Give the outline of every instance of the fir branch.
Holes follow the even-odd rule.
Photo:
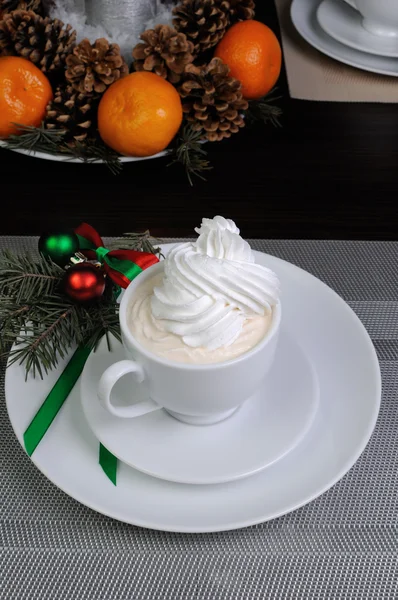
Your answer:
[[[109,147],[105,145],[99,136],[95,139],[90,139],[83,142],[65,143],[64,141],[65,131],[56,129],[50,130],[46,129],[43,122],[40,127],[27,126],[15,124],[20,133],[12,135],[1,141],[5,147],[12,150],[26,150],[29,152],[42,152],[53,155],[59,155],[68,156],[72,159],[77,159],[83,162],[88,163],[103,161],[113,174],[119,174],[123,167],[119,155]]]
[[[30,256],[17,256],[10,251],[6,250],[0,254],[0,294],[7,296],[13,296],[16,303],[20,302],[23,297],[26,301],[30,301],[33,297],[46,296],[52,293],[54,289],[58,286],[63,276],[64,272],[61,268],[50,260],[43,257],[40,261],[35,260]]]
[[[118,306],[113,284],[109,284],[112,288],[111,296],[95,301],[86,305],[76,304],[65,296],[57,293],[42,299],[31,305],[23,313],[22,307],[14,308],[13,314],[6,315],[7,298],[0,302],[0,315],[7,316],[0,331],[1,345],[1,350],[3,354],[11,344],[15,347],[11,350],[9,364],[17,363],[25,365],[26,375],[31,371],[34,377],[37,373],[41,378],[50,370],[56,367],[60,359],[65,357],[66,353],[76,344],[95,347],[105,334],[108,340],[112,334],[116,339],[121,340],[118,316]]]
[[[82,337],[79,328],[79,320],[76,314],[78,307],[70,303],[64,302],[63,298],[52,297],[49,301],[31,308],[29,312],[29,321],[25,321],[23,329],[15,335],[14,346],[9,355],[9,364],[19,363],[25,366],[26,377],[31,371],[34,377],[37,373],[43,378],[43,371],[46,373],[57,366],[60,358],[64,358],[71,347],[76,343],[82,343]]]
[[[46,369],[56,365],[58,361],[56,356],[60,355],[63,359],[65,353],[70,347],[71,343],[67,344],[65,338],[61,342],[59,337],[55,337],[54,333],[57,328],[63,329],[63,322],[69,318],[73,310],[71,306],[60,315],[43,331],[35,338],[24,334],[26,343],[23,350],[25,357],[21,359],[22,364],[26,360],[26,369],[28,372],[32,368],[34,377],[36,367],[42,376],[41,367],[42,363]],[[38,357],[40,353],[42,357],[38,363]]]
[[[7,139],[3,141],[6,147],[13,150],[27,150],[31,152],[39,151],[51,154],[59,154],[59,147],[62,143],[66,132],[63,130],[46,130],[43,124],[39,127],[29,126],[13,123],[20,133],[10,135]]]
[[[9,355],[9,365],[17,362],[25,367],[26,377],[30,373],[41,377],[57,366],[60,359],[64,358],[73,346],[82,345],[95,348],[105,334],[110,349],[112,337],[121,341],[119,320],[118,287],[107,277],[103,297],[86,304],[76,303],[63,292],[61,283],[65,271],[41,255],[35,260],[28,256],[17,256],[8,251],[0,254],[0,359],[4,358],[12,345]],[[140,234],[131,233],[124,235],[118,247],[128,247],[161,255],[160,250],[152,244],[156,241],[147,231]]]
[[[4,297],[0,296],[0,358],[7,354],[9,349],[15,341],[18,335],[23,328],[30,309],[30,305],[15,306],[15,303],[12,298]]]
[[[164,257],[159,246],[153,245],[161,242],[162,241],[150,235],[150,231],[148,230],[142,233],[134,233],[132,232],[124,233],[122,237],[112,242],[109,246],[112,249],[129,249],[151,253],[160,257]]]
[[[178,163],[182,164],[186,172],[190,185],[194,185],[192,179],[195,176],[205,181],[205,177],[201,174],[213,168],[205,157],[207,156],[207,152],[203,147],[203,137],[202,132],[194,131],[190,125],[184,125],[177,136],[174,141],[174,146],[172,152],[173,159],[169,166]]]
[[[96,326],[86,330],[84,334],[85,340],[85,344],[96,349],[104,334],[106,337],[108,349],[111,350],[111,336],[112,336],[121,343],[121,337],[118,310],[119,306],[115,298],[113,302],[109,303],[103,302],[94,303],[89,310],[91,322]]]
[[[123,165],[118,154],[109,147],[98,137],[96,140],[87,140],[83,142],[76,141],[72,144],[64,144],[59,147],[59,151],[63,154],[70,155],[71,158],[76,158],[86,163],[91,163],[99,161],[103,161],[110,170],[112,174],[117,175],[122,171]]]
[[[0,351],[2,346],[2,342],[5,338],[7,344],[10,339],[14,342],[14,337],[17,336],[23,327],[25,322],[28,317],[31,306],[27,304],[17,305],[16,304],[14,299],[6,296],[0,296]]]
[[[17,319],[24,319],[27,312],[29,312],[30,308],[28,305],[24,305],[14,310],[11,310],[6,316],[10,321],[14,321]],[[1,327],[4,327],[4,320],[1,325]],[[13,301],[12,303],[12,307],[14,305]]]
[[[246,118],[249,125],[261,123],[265,125],[271,124],[275,127],[281,127],[280,118],[283,112],[281,108],[274,103],[282,98],[282,96],[276,96],[276,89],[275,89],[261,99],[249,101],[249,107],[246,112]]]
[[[18,305],[13,297],[0,295],[0,357],[4,358],[11,346],[15,345],[9,354],[9,364],[19,363],[24,365],[27,376],[30,372],[43,378],[46,373],[57,366],[60,359],[64,358],[72,346],[79,345],[96,346],[105,334],[110,348],[111,335],[121,342],[116,287],[109,279],[104,296],[100,299],[84,305],[75,303],[57,289],[53,294],[34,298],[32,302]]]

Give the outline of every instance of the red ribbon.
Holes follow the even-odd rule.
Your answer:
[[[126,288],[129,284],[140,272],[160,261],[154,254],[150,253],[126,249],[109,250],[105,248],[101,237],[93,227],[86,223],[83,223],[74,230],[79,239],[80,251],[90,260],[96,259],[101,262],[105,271],[114,282],[122,288]]]

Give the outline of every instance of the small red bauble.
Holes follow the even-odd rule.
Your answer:
[[[96,299],[102,296],[105,288],[105,281],[104,276],[101,270],[90,263],[83,262],[70,267],[65,274],[63,282],[64,284],[64,290],[67,295],[74,300],[80,302],[85,302]]]

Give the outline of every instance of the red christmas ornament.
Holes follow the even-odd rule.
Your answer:
[[[102,271],[91,263],[83,262],[70,267],[65,274],[63,284],[64,282],[64,290],[67,295],[74,300],[80,302],[86,302],[101,297],[105,288],[105,280]]]

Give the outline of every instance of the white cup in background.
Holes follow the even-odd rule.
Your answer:
[[[379,36],[398,37],[398,0],[344,0],[362,15],[362,24],[365,29],[371,33]]]

